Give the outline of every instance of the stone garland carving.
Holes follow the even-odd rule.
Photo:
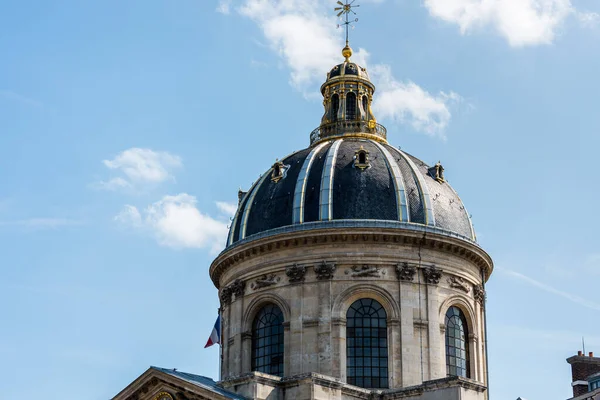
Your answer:
[[[474,285],[473,287],[474,297],[477,302],[479,302],[482,307],[485,305],[485,300],[486,294],[483,285]]]
[[[236,279],[230,286],[232,294],[235,295],[236,298],[244,295],[245,287],[245,282],[240,279]]]
[[[442,273],[441,269],[439,269],[434,266],[430,266],[423,269],[423,273],[425,281],[426,282],[424,283],[437,285],[441,279]]]
[[[232,294],[231,287],[225,287],[221,290],[220,297],[221,303],[224,305],[228,305],[231,303],[232,299]]]
[[[306,267],[296,264],[293,265],[288,267],[287,267],[285,272],[289,279],[289,282],[292,283],[303,282],[305,278],[306,271]]]
[[[280,281],[281,278],[274,274],[266,274],[258,278],[253,282],[251,284],[251,289],[254,290],[261,289],[267,287],[272,286],[276,284]]]
[[[324,261],[320,264],[318,264],[314,266],[314,270],[317,276],[318,281],[319,280],[331,279],[333,278],[336,267],[337,266],[333,263],[328,263]]]
[[[405,262],[406,263],[398,264],[396,266],[396,271],[398,280],[405,281],[413,281],[417,270],[416,267]]]
[[[451,288],[453,288],[461,290],[465,292],[465,293],[469,293],[470,292],[470,288],[468,282],[468,281],[461,277],[454,276],[450,276],[447,280]]]
[[[385,274],[385,270],[373,265],[356,265],[345,271],[345,274],[349,275],[352,277],[373,277],[378,278]]]

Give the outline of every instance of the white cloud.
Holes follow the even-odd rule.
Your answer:
[[[174,168],[183,166],[180,158],[167,152],[156,152],[150,149],[132,148],[119,153],[113,160],[104,160],[103,162],[109,169],[118,170],[125,174],[131,181],[138,182],[153,182],[157,183],[162,182],[172,177],[169,171]]]
[[[125,205],[121,212],[115,217],[116,221],[126,225],[138,228],[138,227],[142,227],[142,223],[143,223],[141,214],[137,208],[137,207],[130,205]]]
[[[231,13],[230,12],[231,0],[220,0],[217,6],[217,7],[216,11],[223,14],[227,15]]]
[[[119,153],[113,160],[104,160],[103,163],[106,167],[122,175],[108,180],[94,183],[91,186],[97,189],[108,190],[114,190],[139,187],[143,185],[161,183],[169,179],[173,180],[172,171],[183,166],[180,157],[166,152],[157,152],[150,149],[140,148],[131,148]]]
[[[174,196],[166,196],[159,201],[154,203],[141,212],[135,206],[127,205],[115,219],[119,222],[151,233],[160,245],[177,249],[186,248],[209,248],[212,254],[219,252],[225,245],[228,230],[227,223],[213,218],[201,212],[196,206],[196,198],[186,193],[182,193]]]
[[[120,189],[128,188],[132,186],[130,182],[120,177],[116,177],[111,179],[107,181],[101,181],[91,184],[92,187],[97,189],[113,191]]]
[[[485,27],[491,27],[507,40],[511,46],[517,47],[544,44],[551,44],[555,38],[558,30],[567,17],[572,14],[575,10],[570,0],[425,0],[424,5],[432,16],[458,25],[463,35]]]
[[[390,66],[385,65],[377,65],[371,68],[372,75],[378,80],[381,89],[375,99],[373,107],[376,115],[380,118],[384,119],[388,118],[394,121],[404,123],[410,123],[415,130],[424,132],[431,135],[439,135],[444,137],[443,133],[451,118],[450,105],[463,101],[461,97],[452,91],[448,94],[441,92],[434,96],[429,93],[413,82],[402,82],[395,79],[392,75]]]
[[[559,290],[551,286],[546,284],[524,275],[518,272],[503,268],[496,268],[499,272],[503,273],[544,291],[566,299],[576,304],[593,310],[600,311],[600,304],[570,293]]]
[[[234,216],[235,212],[236,212],[238,207],[237,204],[225,202],[218,201],[217,203],[216,201],[217,208],[225,215],[229,217],[230,217]]]
[[[595,12],[579,12],[578,11],[577,16],[581,24],[585,27],[593,27],[597,26],[600,22],[600,14]]]
[[[271,49],[279,55],[291,72],[291,84],[308,98],[319,96],[315,84],[321,84],[332,67],[342,61],[341,50],[343,43],[340,30],[336,29],[336,19],[329,6],[334,3],[320,0],[306,0],[301,2],[290,0],[245,0],[239,9],[240,13],[256,22],[261,29]],[[379,113],[378,118],[411,125],[415,130],[441,136],[451,118],[450,106],[461,97],[453,93],[432,95],[412,81],[403,82],[394,79],[389,66],[375,63],[369,67],[373,81],[378,88],[374,107]],[[369,54],[366,50],[361,48],[353,55],[353,60],[366,67]]]
[[[339,62],[341,47],[338,37],[340,32],[336,32],[335,18],[323,12],[327,4],[321,1],[313,0],[306,0],[301,2],[289,0],[246,0],[240,9],[241,14],[250,18],[258,24],[272,49],[280,55],[291,70],[291,83],[301,91],[318,79],[323,80],[327,71],[334,65]]]

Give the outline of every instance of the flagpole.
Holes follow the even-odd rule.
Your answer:
[[[223,380],[222,379],[222,371],[223,351],[223,347],[222,343],[223,339],[223,333],[222,326],[223,326],[221,314],[221,309],[219,306],[218,310],[219,322],[220,326],[219,327],[220,334],[219,347],[219,381]]]

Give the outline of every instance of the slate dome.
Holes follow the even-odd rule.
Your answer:
[[[430,166],[415,157],[388,144],[374,140],[350,137],[343,137],[322,142],[294,153],[284,158],[263,174],[247,193],[242,192],[239,207],[231,225],[228,246],[234,243],[297,229],[318,229],[330,227],[375,226],[427,231],[454,236],[474,242],[475,236],[469,214],[454,189],[438,174],[442,165]]]
[[[227,246],[285,232],[300,230],[332,228],[377,227],[422,231],[452,236],[472,242],[476,240],[470,217],[458,195],[444,178],[443,167],[439,162],[432,166],[387,143],[387,130],[375,120],[371,107],[375,86],[371,83],[366,69],[351,61],[352,50],[347,46],[341,51],[346,60],[332,69],[321,87],[325,111],[320,126],[310,134],[310,147],[291,154],[278,161],[256,181],[247,192],[240,191],[238,209],[231,223]]]

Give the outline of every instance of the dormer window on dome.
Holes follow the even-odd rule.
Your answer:
[[[276,183],[284,177],[286,169],[286,166],[280,161],[278,160],[273,164],[272,169],[271,180]]]
[[[366,151],[362,145],[361,146],[358,150],[356,150],[354,158],[354,166],[363,170],[369,167],[370,166],[370,162],[368,157],[369,153],[367,150]]]
[[[439,160],[433,167],[429,168],[428,172],[429,172],[430,176],[440,183],[444,183],[445,182],[444,173],[444,169]]]

